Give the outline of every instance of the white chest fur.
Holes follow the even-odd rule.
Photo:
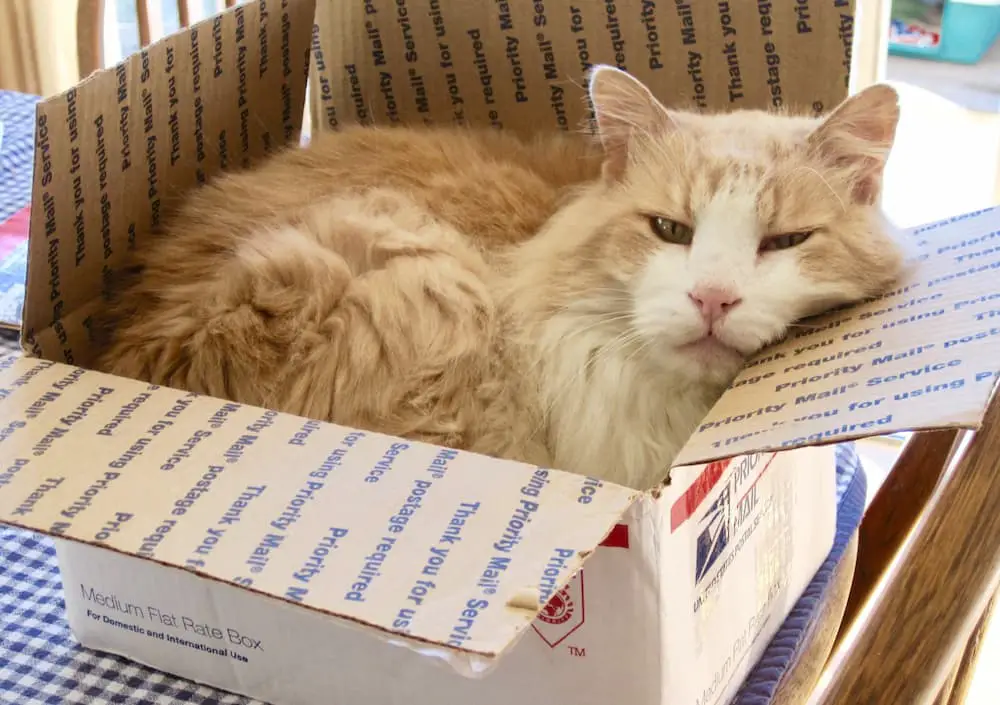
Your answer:
[[[709,408],[704,390],[670,379],[643,355],[640,342],[631,337],[624,327],[613,320],[581,326],[579,320],[569,320],[555,317],[545,325],[539,342],[540,402],[547,428],[547,442],[553,453],[554,465],[558,468],[604,479],[638,489],[647,489],[663,479],[671,461]]]

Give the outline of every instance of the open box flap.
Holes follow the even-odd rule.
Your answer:
[[[846,97],[854,28],[854,0],[800,3],[773,0],[712,2],[631,0],[455,0],[318,2],[311,92],[313,124],[321,129],[353,124],[441,123],[492,125],[528,134],[544,130],[575,130],[590,117],[583,87],[585,74],[592,64],[614,64],[639,78],[667,105],[722,110],[782,107],[817,113],[828,111]]]
[[[381,630],[487,657],[495,657],[528,628],[542,605],[569,581],[639,493],[578,476],[382,436],[136,382],[60,364],[11,356],[3,359],[0,374],[0,521],[181,567]]]
[[[163,39],[112,68],[94,73],[75,88],[37,104],[28,270],[22,333],[23,345],[36,356],[84,365],[91,357],[91,315],[99,304],[104,282],[166,214],[183,193],[221,171],[240,169],[276,148],[297,140],[303,115],[315,0],[245,3]]]
[[[892,293],[863,305],[823,316],[795,328],[787,340],[758,354],[726,391],[679,454],[675,465],[687,465],[755,451],[774,450],[902,431],[952,427],[977,428],[989,402],[1000,365],[1000,209],[988,209],[913,229],[905,233],[914,251],[914,265]]]

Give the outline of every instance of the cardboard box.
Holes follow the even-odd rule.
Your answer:
[[[0,521],[57,536],[70,625],[82,643],[272,703],[553,703],[709,704],[728,701],[830,549],[834,522],[834,442],[906,429],[978,425],[995,381],[995,285],[1000,212],[986,211],[914,231],[915,271],[884,299],[825,317],[750,363],[684,448],[667,484],[638,492],[574,475],[362,432],[87,371],[93,353],[90,326],[106,278],[169,211],[172,200],[222,169],[236,169],[299,136],[310,56],[314,56],[312,106],[319,127],[429,119],[501,124],[508,129],[561,129],[587,117],[579,85],[583,60],[618,63],[645,80],[668,102],[694,98],[710,107],[831,106],[844,96],[852,16],[847,2],[702,3],[515,1],[321,3],[304,0],[262,0],[235,9],[175,36],[39,106],[24,340],[28,358],[0,358]],[[820,48],[830,61],[795,62],[809,47]]]

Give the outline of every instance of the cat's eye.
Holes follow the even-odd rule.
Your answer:
[[[799,245],[805,242],[812,236],[813,232],[809,231],[805,232],[786,233],[769,237],[761,241],[759,248],[760,252],[774,251],[788,249]]]
[[[649,221],[651,229],[657,237],[667,243],[687,246],[691,244],[693,239],[693,229],[685,224],[666,218],[658,216],[650,216]]]

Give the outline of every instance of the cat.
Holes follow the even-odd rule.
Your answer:
[[[597,128],[595,140],[563,134],[521,139],[509,132],[439,127],[352,128],[315,136],[310,145],[279,152],[254,169],[219,177],[189,194],[162,231],[140,246],[132,275],[112,296],[106,326],[113,333],[96,366],[106,372],[344,425],[570,471],[645,491],[665,478],[673,458],[745,361],[803,317],[878,295],[896,281],[904,262],[900,246],[881,225],[878,206],[882,176],[899,117],[897,94],[887,85],[872,86],[819,118],[747,110],[717,114],[667,110],[638,79],[614,67],[596,66],[586,80]]]

